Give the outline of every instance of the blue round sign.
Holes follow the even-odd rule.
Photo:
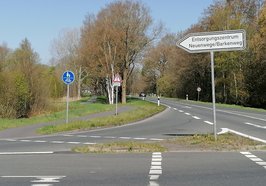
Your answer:
[[[75,79],[75,76],[73,72],[71,71],[65,71],[62,76],[62,79],[64,83],[68,85],[72,83]]]

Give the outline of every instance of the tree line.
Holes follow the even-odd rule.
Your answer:
[[[200,101],[211,101],[211,84],[210,57],[208,53],[190,54],[178,48],[175,42],[189,33],[225,30],[245,29],[247,34],[247,47],[245,51],[215,52],[215,74],[216,98],[218,102],[266,108],[266,57],[264,52],[266,45],[266,8],[263,0],[218,0],[208,7],[199,21],[186,30],[176,34],[164,32],[162,24],[154,24],[148,7],[139,1],[124,1],[120,0],[109,3],[95,15],[91,14],[86,15],[81,28],[64,30],[53,40],[51,48],[53,58],[51,60],[49,65],[40,64],[39,56],[32,48],[28,39],[23,40],[18,48],[14,50],[10,49],[4,43],[0,47],[0,117],[28,117],[42,112],[49,108],[51,98],[62,98],[65,93],[65,87],[61,79],[62,73],[66,70],[72,70],[77,78],[71,86],[71,96],[79,98],[84,94],[106,95],[110,104],[114,102],[114,88],[111,83],[116,73],[122,77],[122,85],[119,90],[121,102],[126,104],[126,95],[145,91],[146,93],[172,97],[184,98],[188,94],[190,99],[197,100],[197,87],[201,87]]]
[[[259,0],[218,0],[206,9],[203,16],[197,24],[193,25],[187,30],[176,35],[172,34],[168,34],[160,40],[159,44],[154,46],[146,53],[142,72],[147,84],[146,89],[147,92],[154,92],[165,96],[185,98],[187,93],[190,99],[197,100],[198,95],[197,87],[201,87],[200,100],[205,101],[211,101],[211,83],[210,60],[210,54],[190,54],[176,47],[176,41],[189,33],[244,29],[247,33],[247,49],[244,51],[222,52],[215,52],[215,76],[216,96],[217,102],[266,108],[266,70],[265,52],[266,36],[266,8],[263,1]]]

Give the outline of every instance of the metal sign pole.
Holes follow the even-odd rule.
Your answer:
[[[68,119],[69,105],[69,83],[67,86],[67,98],[66,99],[67,105],[66,108],[67,106],[66,111],[66,123],[68,123]]]
[[[214,73],[214,52],[212,51],[210,52],[211,56],[211,71],[212,87],[212,94],[213,110],[213,130],[215,141],[217,140],[216,125],[216,113],[215,98],[215,88]]]
[[[116,86],[116,111],[115,115],[118,115],[118,110],[117,112],[118,108],[117,110],[118,97],[118,86]]]

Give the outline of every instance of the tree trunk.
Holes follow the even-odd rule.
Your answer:
[[[81,81],[82,83],[81,75],[82,73],[81,66],[79,67],[78,78],[78,85],[77,90],[78,88],[78,92],[77,95],[78,93],[77,97],[79,101],[81,98]]]

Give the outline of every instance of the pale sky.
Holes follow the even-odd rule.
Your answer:
[[[9,48],[13,49],[17,48],[23,39],[26,38],[31,42],[33,50],[38,53],[41,59],[41,63],[47,64],[51,58],[51,46],[52,40],[58,38],[59,32],[65,29],[69,29],[80,28],[86,15],[91,14],[96,14],[107,4],[114,1],[112,0],[0,0],[0,44],[6,43]],[[213,2],[213,0],[142,0],[141,2],[150,8],[151,14],[155,22],[162,22],[168,32],[175,33],[186,30],[188,28],[193,24],[197,23],[202,16],[204,12]]]

